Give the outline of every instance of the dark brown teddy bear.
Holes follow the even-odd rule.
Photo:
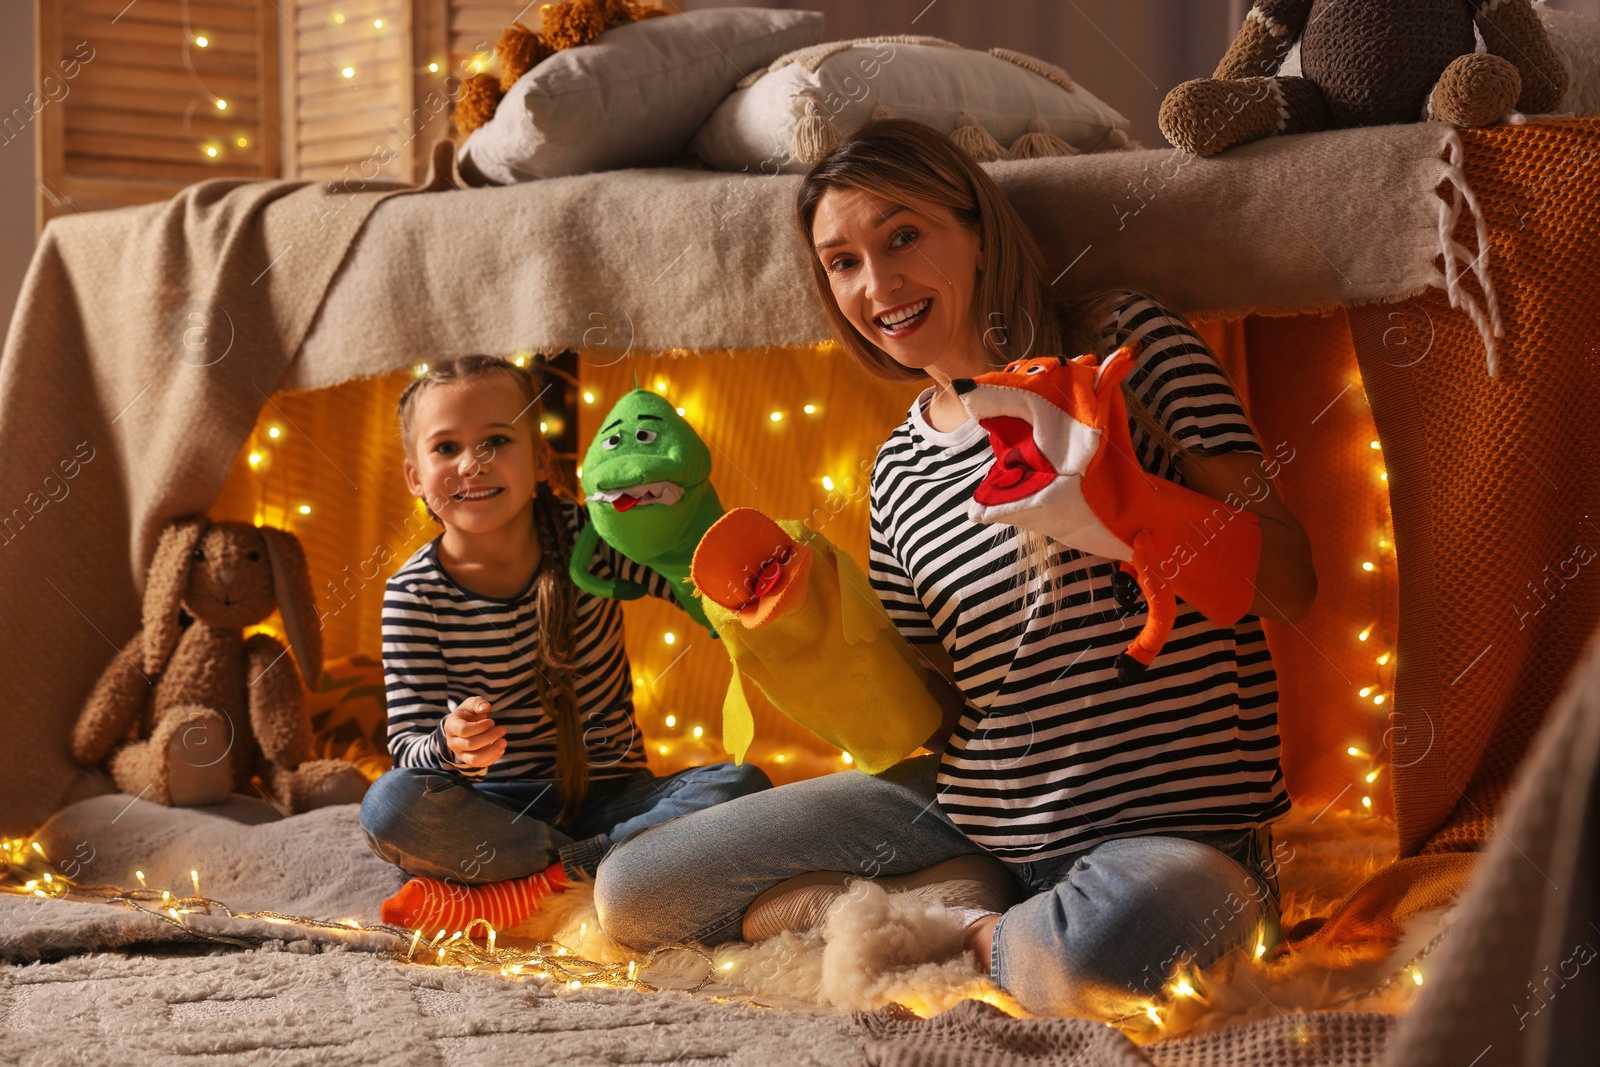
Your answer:
[[[320,679],[322,654],[319,623],[309,574],[299,540],[284,530],[192,516],[172,521],[163,530],[147,573],[142,628],[110,662],[86,702],[71,736],[72,757],[83,767],[94,767],[109,756],[109,772],[120,791],[169,806],[196,806],[223,802],[234,792],[257,795],[250,782],[256,773],[280,809],[292,814],[327,805],[360,802],[368,780],[354,765],[340,760],[313,759],[311,730],[295,660],[310,679]],[[278,606],[294,656],[273,636],[259,632],[245,639],[242,630],[266,618]]]
[[[1212,78],[1187,82],[1173,89],[1163,102],[1158,119],[1162,134],[1178,148],[1203,156],[1268,136],[1348,127],[1435,120],[1462,126],[1492,125],[1513,109],[1535,114],[1554,110],[1567,91],[1567,74],[1529,0],[1256,0]],[[1301,46],[1302,77],[1278,77],[1277,70],[1297,39]],[[1474,22],[1484,39],[1488,52],[1475,53]]]

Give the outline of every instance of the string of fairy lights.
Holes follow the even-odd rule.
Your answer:
[[[227,97],[212,90],[195,63],[196,57],[228,43],[221,30],[195,25],[191,17],[189,0],[181,0],[182,29],[184,44],[182,55],[184,66],[203,99],[190,105],[185,114],[185,132],[193,134],[192,120],[197,112],[209,106],[213,118],[228,115],[232,104]],[[361,72],[355,63],[327,57],[363,44],[387,39],[396,30],[382,17],[349,17],[341,11],[328,12],[326,25],[339,35],[339,41],[326,50],[317,49],[343,80],[354,83]],[[226,162],[233,150],[246,151],[252,147],[252,129],[240,126],[228,134],[205,137],[198,141],[197,150],[203,162]],[[480,50],[463,67],[470,73],[482,72],[490,55]],[[443,67],[436,59],[425,65],[427,73],[438,75]],[[253,50],[256,43],[252,40],[246,43]]]
[[[1369,590],[1372,619],[1354,634],[1359,655],[1371,665],[1356,692],[1359,699],[1376,713],[1374,729],[1386,737],[1381,724],[1394,714],[1392,701],[1398,664],[1395,648],[1396,622],[1388,613],[1391,601],[1389,584],[1396,571],[1392,519],[1389,500],[1387,468],[1382,463],[1382,443],[1375,437],[1368,442],[1368,451],[1377,454],[1378,463],[1373,475],[1375,488],[1372,506],[1375,530],[1371,537],[1371,550],[1359,565],[1362,572],[1370,577]],[[1347,746],[1346,754],[1363,766],[1358,773],[1361,811],[1374,815],[1374,804],[1370,787],[1378,781],[1386,765],[1380,746],[1365,742]]]
[[[489,972],[511,980],[536,979],[563,990],[599,987],[654,991],[641,975],[665,952],[687,952],[705,962],[705,973],[689,990],[699,991],[734,967],[732,962],[719,963],[695,946],[673,945],[617,963],[592,959],[555,940],[541,941],[532,946],[498,944],[499,932],[483,918],[474,919],[462,930],[433,932],[388,924],[364,924],[355,919],[328,920],[273,911],[232,912],[224,903],[201,894],[199,869],[190,870],[189,893],[150,886],[142,869],[133,872],[138,887],[78,883],[51,864],[38,841],[0,840],[0,892],[44,898],[99,900],[160,919],[201,940],[252,949],[262,941],[194,927],[188,919],[196,915],[242,921],[252,920],[305,930],[378,932],[392,936],[397,947],[386,954],[400,962]],[[1393,570],[1392,526],[1388,508],[1387,473],[1380,464],[1376,471],[1374,558],[1360,561],[1361,570],[1373,576],[1372,595],[1376,617],[1355,634],[1357,643],[1372,651],[1372,678],[1358,694],[1375,709],[1383,709],[1392,693],[1396,666],[1385,582]],[[1137,1039],[1150,1040],[1172,1032],[1197,1007],[1208,1003],[1203,973],[1187,964],[1178,966],[1158,996],[1106,1023]],[[1370,1002],[1400,983],[1423,984],[1421,963],[1443,940],[1443,932],[1373,986],[1342,998],[1329,1009]],[[699,724],[685,724],[670,710],[660,720],[667,731],[677,731],[656,744],[659,756],[704,754],[706,730]],[[246,456],[250,471],[262,475],[271,469],[273,452],[287,441],[290,429],[276,419],[260,426]],[[1376,783],[1382,766],[1377,757],[1353,745],[1348,754],[1367,763],[1362,781]],[[308,517],[312,512],[309,500],[293,504],[285,486],[281,511]],[[550,412],[540,429],[549,435],[558,432],[560,413]],[[1267,952],[1263,931],[1258,929],[1252,956],[1260,962]],[[591,386],[580,394],[584,405],[601,404],[600,390]],[[676,633],[668,629],[659,636],[669,651],[680,641]],[[258,517],[266,512],[265,485],[258,487]],[[768,422],[781,425],[788,412],[781,409],[770,412]],[[780,751],[771,756],[778,764],[795,758],[795,753]],[[651,383],[664,396],[670,391],[665,376]],[[1362,795],[1362,810],[1372,813],[1370,794]],[[525,367],[530,357],[518,352],[512,360]],[[806,403],[803,414],[816,415],[821,407]],[[412,373],[426,374],[427,364],[417,364]],[[1372,440],[1369,449],[1381,453],[1380,442]]]
[[[609,962],[590,958],[556,940],[505,945],[498,943],[499,933],[485,918],[474,918],[461,930],[428,934],[425,930],[385,923],[364,924],[355,918],[330,920],[270,910],[234,912],[222,902],[201,894],[199,869],[189,870],[191,892],[181,894],[150,886],[143,870],[133,871],[138,887],[79,883],[52,864],[38,840],[0,839],[0,893],[58,900],[97,900],[156,918],[201,941],[252,950],[268,939],[253,931],[240,930],[240,937],[193,926],[189,918],[199,916],[241,922],[258,921],[285,928],[285,940],[298,929],[303,932],[386,934],[395,947],[378,953],[397,962],[489,973],[508,980],[536,979],[559,992],[599,987],[654,992],[660,989],[644,977],[661,957],[680,952],[700,959],[706,969],[692,985],[674,984],[674,989],[697,994],[714,982],[736,981],[734,960],[719,961],[696,945],[670,944],[625,960]],[[1181,1021],[1210,1003],[1203,973],[1186,961],[1179,964],[1159,996],[1104,1022],[1142,1042],[1182,1032]],[[1443,942],[1448,927],[1377,983],[1324,1006],[1325,1011],[1371,1002],[1401,982],[1423,983],[1420,963]],[[991,990],[973,988],[968,995],[1014,1011],[1018,1006]],[[1258,939],[1255,956],[1258,960],[1266,951]],[[708,993],[715,1000],[726,1001],[737,997]],[[581,946],[587,924],[582,925],[577,936]]]
[[[1385,714],[1391,713],[1397,664],[1388,584],[1394,575],[1394,549],[1385,470],[1379,440],[1371,439],[1364,448],[1378,457],[1373,470],[1372,518],[1374,530],[1368,551],[1356,564],[1369,579],[1369,620],[1354,633],[1354,643],[1362,660],[1370,664],[1366,677],[1358,677],[1357,698],[1376,713],[1371,729],[1381,733]],[[668,626],[656,634],[662,652],[636,657],[635,697],[639,710],[651,718],[649,752],[664,768],[675,769],[716,756],[716,740],[704,723],[694,722],[665,700],[656,682],[687,651],[691,640]],[[280,419],[258,427],[247,456],[250,469],[258,475],[256,521],[283,524],[312,515],[312,504],[283,479],[269,480],[275,450],[285,442],[291,430]],[[1365,736],[1348,745],[1345,753],[1358,763],[1355,780],[1360,812],[1375,816],[1373,790],[1388,765],[1380,747]],[[819,757],[813,749],[784,745],[758,755],[760,759],[782,766],[819,772],[853,762],[848,752]],[[824,407],[815,401],[792,408],[771,408],[765,421],[776,431],[801,419],[820,418]],[[675,409],[686,417],[703,419],[706,413],[690,387],[683,390]],[[582,405],[591,409],[608,401],[601,386],[591,383],[575,390]],[[565,430],[567,416],[557,409],[544,414],[539,429],[551,438]],[[642,384],[669,398],[675,392],[667,374],[656,374]],[[813,479],[826,493],[835,491],[835,479],[826,472]],[[509,357],[521,367],[538,358],[525,351]],[[427,373],[428,363],[416,363],[410,370],[415,376]]]
[[[698,992],[733,965],[726,962],[720,968],[708,953],[692,945],[668,945],[628,960],[610,963],[588,958],[555,940],[544,940],[530,947],[497,945],[498,932],[483,918],[472,919],[464,929],[450,933],[442,929],[430,937],[424,930],[384,923],[364,924],[352,918],[334,921],[274,911],[232,912],[223,902],[201,895],[199,869],[189,870],[192,892],[180,894],[150,886],[142,869],[133,872],[139,887],[78,883],[50,862],[38,840],[6,839],[0,842],[0,893],[49,899],[79,898],[113,904],[157,918],[200,940],[253,950],[264,940],[218,933],[193,926],[188,918],[199,915],[234,921],[260,921],[279,926],[336,932],[376,932],[391,935],[397,947],[383,954],[405,963],[494,972],[507,979],[535,978],[555,983],[557,988],[609,987],[651,992],[658,988],[642,978],[656,960],[671,953],[685,953],[699,958],[707,966],[704,974],[687,992]]]
[[[1356,640],[1374,649],[1372,675],[1358,690],[1359,697],[1381,712],[1392,697],[1396,665],[1391,621],[1382,617],[1386,582],[1392,570],[1393,547],[1386,492],[1377,493],[1378,529],[1374,547],[1376,558],[1362,560],[1361,568],[1374,576],[1373,597],[1380,617],[1358,630]],[[184,63],[195,83],[216,113],[225,114],[231,105],[227,98],[209,89],[194,63],[194,54],[217,46],[218,31],[193,26],[188,0],[183,0]],[[327,14],[329,26],[346,30],[349,44],[379,39],[392,30],[382,17],[351,19],[337,9]],[[1367,742],[1348,745],[1347,755],[1365,765],[1358,775],[1363,787],[1377,783],[1385,763]],[[199,150],[205,159],[221,161],[227,157],[230,145],[242,150],[250,148],[250,131],[241,129],[229,138],[213,137],[200,141]],[[269,442],[263,447],[252,447],[248,457],[251,468],[265,475],[271,468],[271,447],[287,432],[280,423],[267,426]],[[291,514],[310,516],[311,502],[302,500],[290,505],[286,500],[278,510],[279,524],[286,526]],[[480,73],[490,61],[490,54],[481,50],[463,63],[467,73]],[[354,80],[360,71],[352,62],[336,66],[343,79]],[[789,410],[775,409],[768,413],[769,422],[780,424],[793,416]],[[1360,805],[1365,812],[1373,812],[1371,789],[1361,789]],[[817,480],[826,493],[835,491],[835,478],[825,472]],[[656,755],[667,758],[673,747],[670,739],[656,742]],[[593,405],[599,397],[592,387],[582,392],[583,403]],[[821,407],[809,402],[800,409],[806,417],[816,417]],[[703,725],[688,726],[689,737],[697,741],[704,737]],[[540,429],[552,434],[561,432],[552,415]],[[678,640],[675,631],[665,630],[660,637],[669,648]],[[266,522],[272,518],[264,505],[257,508],[256,522]],[[669,713],[662,720],[669,730],[677,728],[677,716]],[[1387,473],[1381,465],[1375,476],[1386,490]],[[776,753],[772,758],[781,763],[794,758],[794,753]],[[426,65],[428,73],[438,74],[442,65],[436,60]],[[658,378],[655,383],[658,392],[667,393],[666,380]],[[1381,453],[1380,441],[1372,440],[1369,448]],[[519,365],[525,365],[526,355],[515,356]],[[415,373],[425,373],[427,364],[419,364]],[[678,406],[678,414],[687,415],[687,407]],[[850,763],[847,752],[839,758]]]

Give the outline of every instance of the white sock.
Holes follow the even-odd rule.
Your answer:
[[[952,906],[947,908],[947,913],[958,920],[963,931],[967,929],[974,923],[985,917],[993,915],[997,916],[1002,913],[989,910],[967,907]]]

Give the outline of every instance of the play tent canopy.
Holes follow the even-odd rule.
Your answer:
[[[445,152],[422,187],[212,180],[164,204],[54,219],[36,251],[0,364],[0,584],[7,596],[0,647],[0,716],[16,759],[0,785],[0,831],[23,834],[64,805],[110,787],[71,764],[66,740],[77,710],[107,660],[138,628],[144,568],[166,521],[211,507],[260,411],[279,390],[319,389],[455,354],[592,345],[594,326],[627,351],[760,351],[827,339],[791,210],[795,179],[677,170],[632,170],[475,191],[457,187]],[[1156,291],[1181,310],[1206,318],[1345,310],[1325,320],[1357,357],[1387,464],[1400,583],[1398,662],[1389,743],[1401,860],[1328,922],[1323,937],[1371,936],[1459,890],[1486,841],[1513,773],[1595,626],[1600,586],[1585,571],[1598,539],[1594,340],[1600,333],[1600,192],[1575,176],[1592,157],[1600,122],[1576,119],[1468,132],[1425,124],[1267,140],[1208,160],[1157,151],[993,164],[992,172],[1037,235],[1062,294],[1126,284]],[[1570,883],[1544,901],[1547,914],[1564,914]],[[1274,352],[1277,362],[1310,358],[1312,349]]]

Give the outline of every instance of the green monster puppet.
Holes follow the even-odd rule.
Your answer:
[[[576,586],[594,595],[623,600],[639,598],[646,591],[636,583],[622,579],[603,579],[588,571],[601,539],[626,557],[667,577],[681,605],[696,622],[716,634],[688,580],[694,552],[706,530],[725,513],[710,480],[711,458],[707,446],[670,403],[656,393],[637,388],[623,396],[605,417],[583,460],[581,483],[591,521],[580,533],[574,547],[569,572]]]

